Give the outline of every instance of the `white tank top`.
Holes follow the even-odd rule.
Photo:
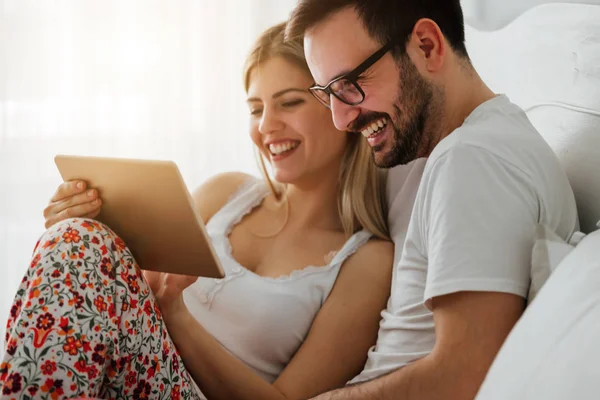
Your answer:
[[[224,207],[214,215],[207,225],[207,230],[227,276],[223,279],[200,278],[183,292],[185,304],[194,317],[229,351],[271,384],[286,366],[305,339],[315,317],[330,293],[343,261],[373,236],[367,231],[359,231],[351,237],[327,266],[309,266],[278,278],[260,276],[242,266],[233,258],[229,237],[233,227],[270,193],[264,182],[253,179],[242,186]]]

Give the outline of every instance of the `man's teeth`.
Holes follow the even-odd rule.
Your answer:
[[[360,132],[364,135],[362,136],[368,137],[372,135],[377,132],[387,124],[387,119],[383,118],[379,120],[374,122],[369,126]]]
[[[269,151],[274,155],[278,155],[287,151],[294,149],[298,147],[299,143],[289,142],[285,142],[287,143],[270,144],[269,147]]]

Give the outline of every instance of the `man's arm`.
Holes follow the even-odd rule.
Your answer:
[[[508,334],[523,312],[525,304],[524,299],[516,295],[496,292],[460,292],[433,298],[432,304],[436,334],[436,344],[432,352],[427,356],[382,378],[327,393],[316,398],[320,400],[346,400],[361,399],[386,400],[391,399],[414,400],[431,400],[435,399],[454,400],[470,400],[474,398],[492,362]]]

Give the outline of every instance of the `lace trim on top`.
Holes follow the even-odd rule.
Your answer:
[[[341,266],[346,259],[357,251],[359,247],[368,241],[373,234],[365,230],[357,232],[351,236],[333,258],[329,264],[321,266],[310,265],[293,271],[289,274],[284,274],[277,277],[270,277],[257,274],[239,263],[232,254],[232,247],[229,238],[232,231],[235,226],[240,223],[242,219],[260,205],[270,192],[262,180],[250,179],[242,184],[238,190],[230,197],[229,201],[220,211],[226,211],[234,206],[240,207],[241,211],[231,212],[235,217],[229,217],[229,221],[222,221],[221,228],[224,226],[223,232],[219,234],[225,255],[245,272],[265,281],[282,282],[295,280],[307,276],[319,273],[324,273]],[[246,200],[246,204],[236,204],[241,200]]]

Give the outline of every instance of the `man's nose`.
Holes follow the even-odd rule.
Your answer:
[[[358,107],[349,105],[341,101],[334,96],[331,96],[331,104],[330,102],[332,116],[334,124],[338,130],[343,131],[347,131],[351,123],[360,115],[360,111]]]

